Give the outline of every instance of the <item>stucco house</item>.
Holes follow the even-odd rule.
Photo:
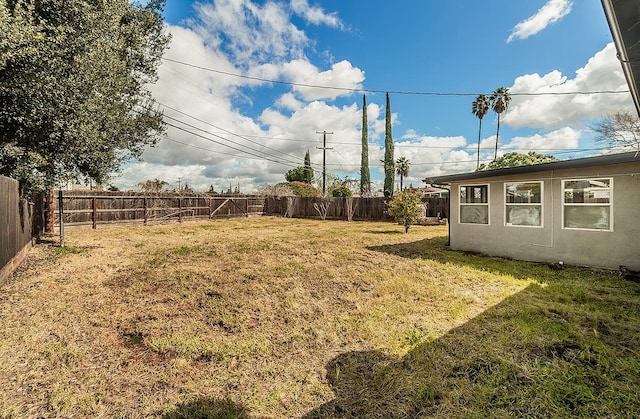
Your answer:
[[[523,260],[617,269],[621,266],[640,272],[640,156],[636,151],[526,166],[427,178],[425,182],[436,185],[449,185],[451,189],[449,231],[450,248]]]

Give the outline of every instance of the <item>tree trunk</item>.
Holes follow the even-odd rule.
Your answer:
[[[482,122],[482,118],[480,118],[479,121],[479,132],[478,139],[477,158],[477,170],[479,167],[479,156],[480,150],[481,136]]]
[[[496,140],[495,146],[494,161],[497,157],[498,143],[499,137],[500,119],[500,113],[498,113],[497,127]]]
[[[46,194],[45,199],[45,209],[44,207],[45,215],[45,232],[49,233],[53,233],[54,231],[55,216],[54,211],[54,190],[50,189]]]

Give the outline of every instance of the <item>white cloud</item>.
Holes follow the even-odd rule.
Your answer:
[[[270,1],[261,6],[254,3],[249,0],[218,0],[210,3],[195,3],[195,7],[198,17],[198,23],[194,25],[194,29],[205,41],[210,48],[226,52],[232,57],[234,62],[242,65],[251,66],[269,61],[303,57],[303,49],[311,43],[305,33],[292,24],[289,18],[289,13],[284,4]]]
[[[534,15],[520,22],[513,28],[511,33],[507,40],[508,43],[515,39],[525,39],[540,32],[550,25],[559,21],[571,12],[573,3],[569,0],[549,0],[546,4],[541,7]]]
[[[414,130],[407,130],[400,141],[395,142],[394,158],[405,157],[411,162],[409,174],[405,181],[405,185],[412,184],[419,187],[424,185],[423,178],[430,176],[437,176],[447,173],[468,171],[475,169],[476,152],[459,149],[467,147],[467,141],[463,136],[447,137],[419,136]]]
[[[291,6],[293,11],[297,14],[302,17],[308,22],[315,25],[325,25],[336,28],[343,28],[344,26],[340,19],[338,17],[336,13],[327,13],[320,7],[314,6],[310,6],[307,0],[291,0]]]
[[[159,81],[152,89],[157,101],[180,111],[164,108],[167,122],[183,127],[192,134],[169,126],[167,138],[143,154],[145,161],[126,165],[114,181],[118,187],[134,188],[137,182],[156,177],[175,184],[179,176],[199,191],[207,190],[210,184],[218,191],[239,184],[242,192],[252,192],[263,184],[283,182],[286,171],[302,164],[305,152],[309,149],[316,176],[322,175],[322,136],[315,132],[326,130],[334,133],[327,137],[327,167],[330,174],[358,176],[361,150],[361,94],[352,92],[363,87],[365,72],[345,60],[324,67],[307,59],[305,52],[311,43],[304,33],[290,23],[291,12],[287,4],[268,2],[257,5],[247,0],[222,0],[198,6],[199,18],[188,28],[172,26],[168,28],[173,36],[167,58],[229,73],[309,85],[342,87],[348,90],[320,89],[302,86],[288,86],[208,71],[164,60],[159,70]],[[500,153],[529,148],[575,148],[581,132],[579,124],[583,118],[598,117],[632,105],[629,94],[515,96],[500,121],[513,128],[530,127],[543,132],[506,139],[501,129]],[[404,156],[413,162],[406,183],[421,187],[424,177],[475,170],[477,135],[469,142],[462,136],[437,137],[419,134],[409,128],[399,135],[399,115],[392,114],[397,157]],[[511,88],[512,93],[556,93],[591,90],[627,90],[626,83],[615,55],[615,49],[611,43],[591,59],[572,79],[556,70],[543,75],[531,74],[518,77]],[[380,161],[384,154],[384,96],[368,95],[369,156],[374,189],[378,189],[382,174]],[[494,135],[482,139],[481,163],[493,159]],[[307,7],[307,2],[298,2],[296,7]],[[188,127],[170,118],[189,123]]]
[[[553,150],[570,149],[578,148],[581,132],[570,127],[564,127],[547,133],[537,134],[526,137],[515,137],[507,144],[501,147],[501,149],[523,153],[533,150],[540,152],[542,154],[548,154],[553,152]]]
[[[283,73],[288,79],[297,84],[293,89],[302,96],[303,99],[308,101],[321,99],[334,100],[339,96],[349,95],[353,94],[352,90],[362,88],[362,83],[365,79],[363,71],[352,66],[351,63],[345,60],[333,64],[330,70],[320,71],[313,65],[305,60],[295,60],[283,65]],[[325,89],[306,86],[330,86],[340,88],[338,89]]]
[[[571,79],[556,70],[542,76],[535,74],[524,75],[517,78],[510,90],[513,96],[510,107],[503,115],[501,120],[513,128],[528,127],[550,129],[579,124],[582,119],[600,117],[622,109],[632,109],[631,95],[627,93],[602,93],[589,95],[579,94],[563,94],[568,92],[622,91],[629,90],[619,62],[616,58],[616,50],[613,43],[609,43],[605,48],[594,55],[585,66],[577,70],[575,78]],[[518,93],[540,94],[533,96],[517,96]]]

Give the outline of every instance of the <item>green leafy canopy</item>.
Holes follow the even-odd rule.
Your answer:
[[[104,182],[126,160],[140,156],[146,146],[156,144],[164,130],[161,113],[156,109],[148,86],[157,80],[157,67],[169,40],[165,32],[161,13],[165,0],[150,0],[143,5],[123,0],[92,2],[84,0],[0,0],[0,71],[0,174],[16,177],[30,190],[43,190],[68,179],[82,177]]]

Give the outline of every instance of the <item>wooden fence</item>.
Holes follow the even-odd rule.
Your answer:
[[[299,218],[321,218],[322,204],[326,205],[326,219],[348,219],[351,213],[353,220],[385,221],[392,220],[386,212],[387,206],[384,198],[380,197],[374,198],[352,198],[351,205],[348,198],[314,198],[292,197],[267,197],[265,204],[265,215],[276,215]],[[449,209],[449,198],[428,198],[425,202],[425,217],[448,219]]]
[[[4,283],[8,277],[24,258],[30,249],[33,230],[34,205],[20,198],[18,181],[0,175],[0,284]]]
[[[383,221],[381,220],[392,220],[386,213],[386,204],[384,198],[352,198],[349,205],[349,198],[319,198],[297,197],[267,197],[265,205],[265,215],[279,215],[284,217],[303,218],[321,218],[321,214],[324,205],[326,209],[325,215],[326,219],[349,219],[351,213],[351,219],[356,220]]]
[[[251,196],[239,196],[225,195],[219,196],[170,194],[154,195],[132,192],[72,191],[61,191],[55,201],[55,212],[56,226],[59,227],[60,213],[62,207],[62,221],[65,226],[91,226],[95,228],[100,224],[143,223],[148,224],[195,219],[200,219],[264,215],[264,198]]]
[[[213,196],[205,195],[189,195],[171,194],[153,195],[131,192],[63,191],[56,201],[55,214],[58,227],[60,216],[59,208],[62,203],[62,218],[64,226],[91,226],[95,228],[100,224],[141,223],[148,224],[185,220],[266,215],[300,218],[352,219],[356,220],[385,221],[392,220],[386,213],[385,198],[321,198],[244,196],[222,195]],[[426,203],[425,217],[448,218],[448,198],[429,198]]]

